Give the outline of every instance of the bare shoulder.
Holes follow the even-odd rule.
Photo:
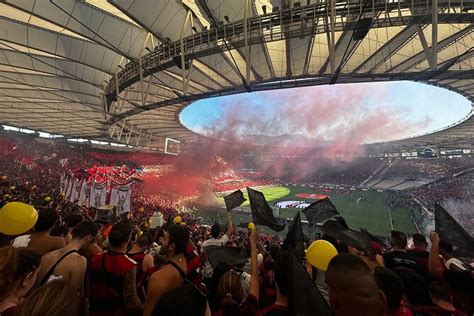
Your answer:
[[[82,264],[86,265],[87,263],[87,262],[86,258],[78,253],[73,253],[71,254],[64,259],[66,259],[68,263],[75,264]]]
[[[174,268],[170,265],[166,265],[151,275],[150,283],[158,282],[162,284],[172,283],[174,279],[178,276],[177,273],[176,269]]]
[[[49,244],[53,249],[58,249],[63,247],[66,246],[66,243],[63,237],[53,236],[47,236],[44,241],[44,242]]]

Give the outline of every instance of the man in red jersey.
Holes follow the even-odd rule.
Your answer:
[[[142,315],[143,307],[138,297],[136,289],[136,262],[131,259],[125,254],[129,243],[131,239],[133,226],[127,221],[117,223],[113,226],[108,236],[108,240],[110,245],[110,250],[94,257],[91,262],[90,273],[90,315],[111,315],[115,316],[130,315]]]

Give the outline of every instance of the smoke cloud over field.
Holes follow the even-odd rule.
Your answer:
[[[200,132],[210,138],[193,145],[188,145],[187,152],[193,155],[183,155],[177,158],[176,167],[177,172],[192,176],[197,175],[209,178],[209,173],[218,174],[215,157],[223,157],[230,167],[236,169],[249,169],[256,168],[273,177],[291,181],[304,181],[312,176],[319,169],[337,169],[343,172],[354,158],[364,153],[362,144],[377,141],[391,140],[410,136],[430,123],[429,117],[414,122],[410,117],[411,112],[408,108],[392,107],[386,101],[386,92],[381,85],[372,84],[370,90],[360,85],[344,85],[281,90],[268,92],[246,94],[222,99],[223,104],[219,115],[208,120],[208,125],[200,127]]]
[[[283,141],[285,146],[315,146],[327,142],[329,152],[347,146],[355,147],[360,144],[381,141],[391,140],[410,136],[429,124],[430,118],[426,117],[418,121],[411,120],[409,108],[392,107],[386,100],[386,93],[382,85],[371,85],[369,90],[362,85],[348,84],[329,87],[290,89],[244,95],[234,98],[227,98],[221,102],[227,102],[223,107],[224,115],[216,118],[203,130],[204,134],[214,138],[235,141],[259,141],[261,136],[282,136],[287,135],[298,136]]]

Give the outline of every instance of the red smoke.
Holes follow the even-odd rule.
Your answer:
[[[175,171],[170,177],[175,182],[199,181],[202,195],[207,195],[210,191],[212,165],[216,155],[221,156],[236,170],[246,167],[241,156],[250,154],[256,156],[254,165],[275,178],[301,180],[314,173],[319,168],[330,163],[332,167],[342,161],[350,162],[354,157],[363,155],[363,143],[389,140],[411,136],[429,123],[429,117],[414,123],[410,118],[411,111],[407,108],[403,109],[392,107],[386,100],[386,92],[381,85],[344,84],[330,87],[317,87],[281,90],[261,93],[257,95],[247,95],[243,98],[227,98],[223,116],[212,122],[203,133],[211,138],[186,146],[187,153],[176,158]]]
[[[265,135],[269,136],[292,135],[301,135],[301,142],[292,138],[291,143],[281,144],[304,147],[320,146],[323,142],[330,142],[329,146],[353,146],[369,142],[391,140],[410,136],[429,123],[429,117],[417,122],[410,120],[411,111],[407,108],[394,107],[386,103],[386,94],[383,85],[346,84],[342,85],[280,90],[260,93],[254,97],[225,99],[225,114],[220,118],[212,122],[204,132],[208,136],[219,139],[249,141],[249,136]]]

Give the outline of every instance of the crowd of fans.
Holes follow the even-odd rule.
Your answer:
[[[69,202],[56,198],[38,205],[39,217],[33,229],[20,236],[3,236],[0,251],[0,315],[11,315],[171,315],[290,315],[289,298],[292,288],[288,270],[290,265],[289,254],[278,238],[251,230],[235,228],[229,212],[225,228],[215,222],[211,227],[202,225],[187,213],[165,212],[168,220],[163,226],[151,229],[145,221],[114,218],[111,222],[94,220],[94,211],[71,207]],[[401,232],[392,231],[389,246],[376,239],[371,242],[378,255],[370,256],[326,234],[321,237],[335,246],[339,254],[331,260],[326,272],[319,270],[307,263],[307,272],[332,310],[333,315],[469,315],[473,314],[474,277],[471,258],[453,258],[453,246],[441,240],[435,231],[429,235],[430,250],[425,236],[416,233],[412,238],[414,245],[409,249],[407,245],[407,236]],[[244,262],[224,254],[218,264],[209,257],[214,247],[243,251]],[[9,192],[15,199],[27,202],[37,193]]]
[[[458,158],[454,159],[395,159],[383,177],[387,179],[400,177],[408,179],[437,179],[449,176],[466,169],[474,166],[474,160],[467,158]]]
[[[58,159],[64,157],[71,149],[66,146],[56,148],[57,157],[49,159],[51,153],[27,142],[21,144],[2,141],[0,146],[6,150],[1,157],[2,169],[0,207],[14,200],[34,205],[38,212],[38,220],[32,229],[19,236],[0,235],[0,315],[204,315],[290,315],[291,305],[289,297],[309,295],[306,293],[293,293],[292,281],[289,276],[290,256],[279,237],[234,226],[229,212],[225,227],[215,222],[212,226],[202,224],[194,214],[178,210],[179,197],[172,195],[176,185],[186,185],[186,178],[161,183],[160,194],[152,194],[146,191],[144,182],[137,184],[140,190],[134,190],[133,211],[120,217],[115,215],[106,220],[97,215],[102,211],[67,201],[58,191],[59,183]],[[472,258],[454,258],[453,246],[440,239],[434,232],[429,235],[429,244],[425,236],[417,234],[413,236],[414,247],[408,249],[407,236],[401,232],[392,231],[389,245],[375,238],[372,243],[378,254],[374,256],[352,247],[328,235],[321,236],[338,250],[339,254],[331,260],[326,273],[305,262],[308,274],[335,315],[472,315],[474,311],[473,300],[474,288]],[[26,153],[39,162],[37,167],[27,170],[12,158]],[[76,163],[90,166],[101,163],[84,154],[67,156]],[[163,214],[166,223],[153,229],[148,218],[157,211]],[[231,250],[232,256],[224,255],[211,257],[214,247]],[[307,236],[308,245],[316,236]],[[196,194],[195,189],[190,187],[189,195]]]

